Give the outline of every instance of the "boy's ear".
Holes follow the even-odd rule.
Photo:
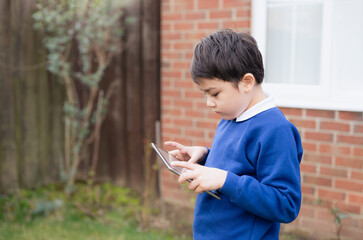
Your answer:
[[[244,75],[242,79],[239,83],[239,88],[245,92],[246,93],[250,92],[255,84],[256,81],[253,75],[254,74],[248,73]]]

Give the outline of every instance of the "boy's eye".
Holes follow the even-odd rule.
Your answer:
[[[219,93],[218,91],[217,93],[211,94],[212,97],[217,97]]]

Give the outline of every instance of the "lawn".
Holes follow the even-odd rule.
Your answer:
[[[132,223],[124,220],[123,215],[117,212],[111,212],[106,215],[100,220],[96,220],[77,214],[70,214],[63,219],[59,219],[55,216],[47,217],[40,217],[30,221],[4,222],[0,224],[0,239],[38,240],[47,239],[57,240],[72,239],[105,240],[154,240],[167,240],[188,239],[184,238],[173,237],[171,233],[166,233],[160,230],[156,230],[140,231],[135,223]]]
[[[160,218],[158,209],[150,208],[148,212],[149,223],[142,228],[142,217],[143,205],[141,199],[131,191],[127,189],[112,186],[108,184],[100,187],[97,192],[101,193],[101,197],[91,195],[92,191],[88,191],[86,186],[78,186],[77,194],[70,198],[66,198],[63,193],[53,186],[35,190],[23,190],[16,194],[11,196],[0,196],[0,240],[4,239],[31,240],[46,240],[50,239],[55,240],[73,239],[102,240],[176,240],[183,239],[187,240],[191,239],[190,234],[183,236],[175,229],[171,227],[170,221]]]

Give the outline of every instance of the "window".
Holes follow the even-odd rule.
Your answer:
[[[358,0],[252,0],[252,34],[256,39],[264,58],[265,72],[264,89],[274,95],[276,104],[280,106],[306,108],[358,111],[363,111],[363,1]]]

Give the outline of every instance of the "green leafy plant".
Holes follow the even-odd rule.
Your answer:
[[[143,143],[144,147],[144,157],[143,161],[144,165],[144,171],[145,181],[143,193],[143,202],[141,212],[141,223],[142,227],[149,227],[150,223],[150,219],[152,215],[153,208],[152,207],[152,203],[156,196],[155,189],[157,173],[157,168],[158,168],[157,164],[152,162],[151,154],[152,152],[151,142],[150,139],[144,139]]]
[[[64,206],[64,202],[59,194],[58,195],[50,194],[55,192],[53,191],[49,191],[44,188],[41,188],[36,190],[20,190],[16,193],[5,196],[0,196],[0,221],[20,221],[29,220],[36,217],[50,214],[58,210]],[[50,186],[49,189],[55,189]]]
[[[319,206],[320,205],[324,206],[328,208],[330,213],[334,218],[334,223],[336,226],[336,236],[338,240],[340,240],[341,231],[343,227],[342,219],[349,217],[347,216],[349,215],[339,210],[339,208],[332,207],[332,204],[328,201],[324,201],[320,198],[319,197],[317,202]]]
[[[111,0],[40,0],[37,4],[37,10],[33,15],[35,29],[43,32],[43,42],[47,52],[47,68],[53,74],[64,84],[66,92],[66,100],[64,104],[65,120],[65,158],[61,165],[61,177],[66,183],[65,192],[69,195],[73,192],[75,180],[80,162],[86,158],[90,160],[89,178],[94,178],[98,157],[98,152],[100,128],[105,116],[107,104],[114,90],[117,86],[117,82],[112,80],[110,86],[105,90],[100,89],[100,83],[104,78],[104,74],[113,57],[122,50],[121,39],[124,31],[120,21],[123,16],[123,1]],[[94,151],[90,154],[89,147],[91,143]]]

